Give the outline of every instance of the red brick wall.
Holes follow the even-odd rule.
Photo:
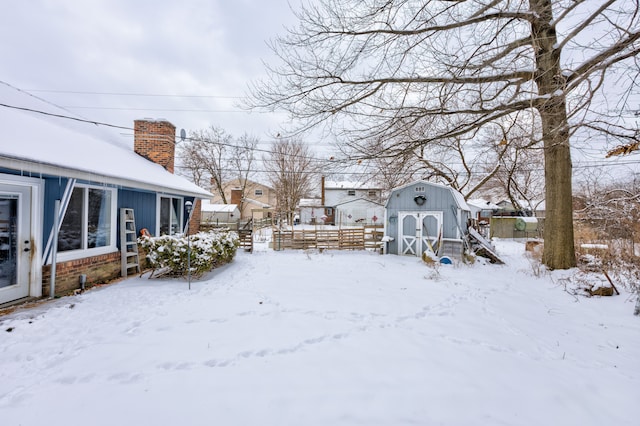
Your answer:
[[[175,148],[175,126],[167,121],[134,120],[134,151],[149,160],[161,165],[170,172],[174,174]]]
[[[121,276],[121,256],[120,252],[63,262],[56,263],[56,274],[55,295],[61,295],[70,294],[73,290],[81,288],[79,278],[81,274],[87,274],[86,288],[96,284],[106,283]],[[51,271],[51,265],[43,266],[42,276],[43,290],[43,296],[49,296],[50,291]]]
[[[190,235],[194,234],[200,231],[201,213],[201,199],[196,199],[193,206],[193,210],[190,222],[188,228],[187,234]]]

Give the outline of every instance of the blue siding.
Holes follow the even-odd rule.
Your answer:
[[[43,180],[45,184],[44,194],[43,217],[43,238],[42,247],[45,247],[53,226],[55,201],[61,199],[67,184],[68,180],[67,178],[59,177],[45,177]]]
[[[134,209],[135,218],[138,234],[141,229],[145,228],[153,235],[155,235],[157,223],[157,193],[148,191],[128,189],[120,189],[118,192],[118,216],[120,208],[130,208]],[[184,202],[189,201],[195,202],[193,197],[184,197]],[[183,212],[183,226],[186,225],[187,218],[185,212]],[[164,194],[163,195],[177,197],[176,195]],[[119,235],[119,221],[118,219],[118,237]]]
[[[121,208],[130,208],[134,209],[137,232],[145,228],[154,235],[156,227],[156,206],[157,196],[155,192],[126,189],[120,189],[118,192],[118,216]]]
[[[137,231],[143,228],[147,229],[153,234],[156,228],[157,193],[152,191],[127,188],[120,188],[117,192],[117,212],[118,216],[117,225],[117,243],[119,247],[119,209],[122,207],[133,208],[135,213],[136,225]],[[31,173],[23,173],[15,170],[5,169],[0,169],[1,173],[19,176],[24,176],[40,178],[44,181],[44,188],[42,236],[42,247],[45,246],[50,235],[53,225],[55,201],[62,198],[69,179],[65,177],[35,175]],[[87,182],[78,180],[78,184],[82,184],[101,185],[97,182]],[[189,200],[195,203],[194,197],[183,197],[185,202]],[[183,211],[184,215],[184,225],[187,219],[186,215]],[[165,195],[172,196],[170,193]],[[107,187],[113,187],[108,184]]]

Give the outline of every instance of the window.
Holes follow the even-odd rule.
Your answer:
[[[425,187],[423,186],[416,186],[415,188],[415,192],[425,192]]]
[[[263,190],[261,189],[255,189],[254,191],[254,195],[259,197],[263,195]]]
[[[368,192],[368,196],[371,197],[377,197],[377,191],[375,190],[369,190]]]
[[[348,190],[348,196],[354,196],[356,195],[356,191],[354,190]]]
[[[80,250],[95,250],[103,253],[115,247],[115,225],[116,213],[115,190],[78,185],[74,188],[61,225],[58,238],[58,252],[62,253]]]
[[[182,233],[182,225],[183,198],[178,198],[161,196],[159,197],[158,226],[158,231],[156,235],[172,235]]]

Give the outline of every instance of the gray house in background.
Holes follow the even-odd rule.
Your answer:
[[[386,248],[387,253],[394,254],[420,256],[431,247],[435,248],[441,234],[442,247],[438,254],[456,258],[460,258],[463,251],[463,238],[467,228],[467,222],[470,217],[470,209],[462,196],[459,192],[448,186],[422,181],[418,181],[393,189],[385,205],[385,236],[391,237]]]

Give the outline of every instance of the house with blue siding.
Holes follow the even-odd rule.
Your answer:
[[[0,82],[0,123],[3,129],[0,145],[0,305],[22,299],[49,296],[50,290],[52,263],[56,263],[55,294],[65,294],[80,287],[80,276],[86,279],[86,285],[107,282],[121,275],[120,232],[120,208],[133,209],[136,231],[147,229],[151,235],[183,233],[189,221],[184,203],[212,197],[210,193],[173,172],[175,153],[175,127],[166,120],[136,120],[133,128],[116,128],[93,123],[37,97]],[[134,134],[133,144],[122,132],[130,134],[132,129]],[[57,217],[58,233],[53,231]]]
[[[462,195],[452,187],[421,180],[396,188],[392,190],[385,205],[385,234],[387,242],[386,252],[391,254],[408,255],[421,257],[425,252],[436,251],[439,256],[444,255],[459,259],[462,255],[464,247],[463,241],[466,233],[470,210]]]

